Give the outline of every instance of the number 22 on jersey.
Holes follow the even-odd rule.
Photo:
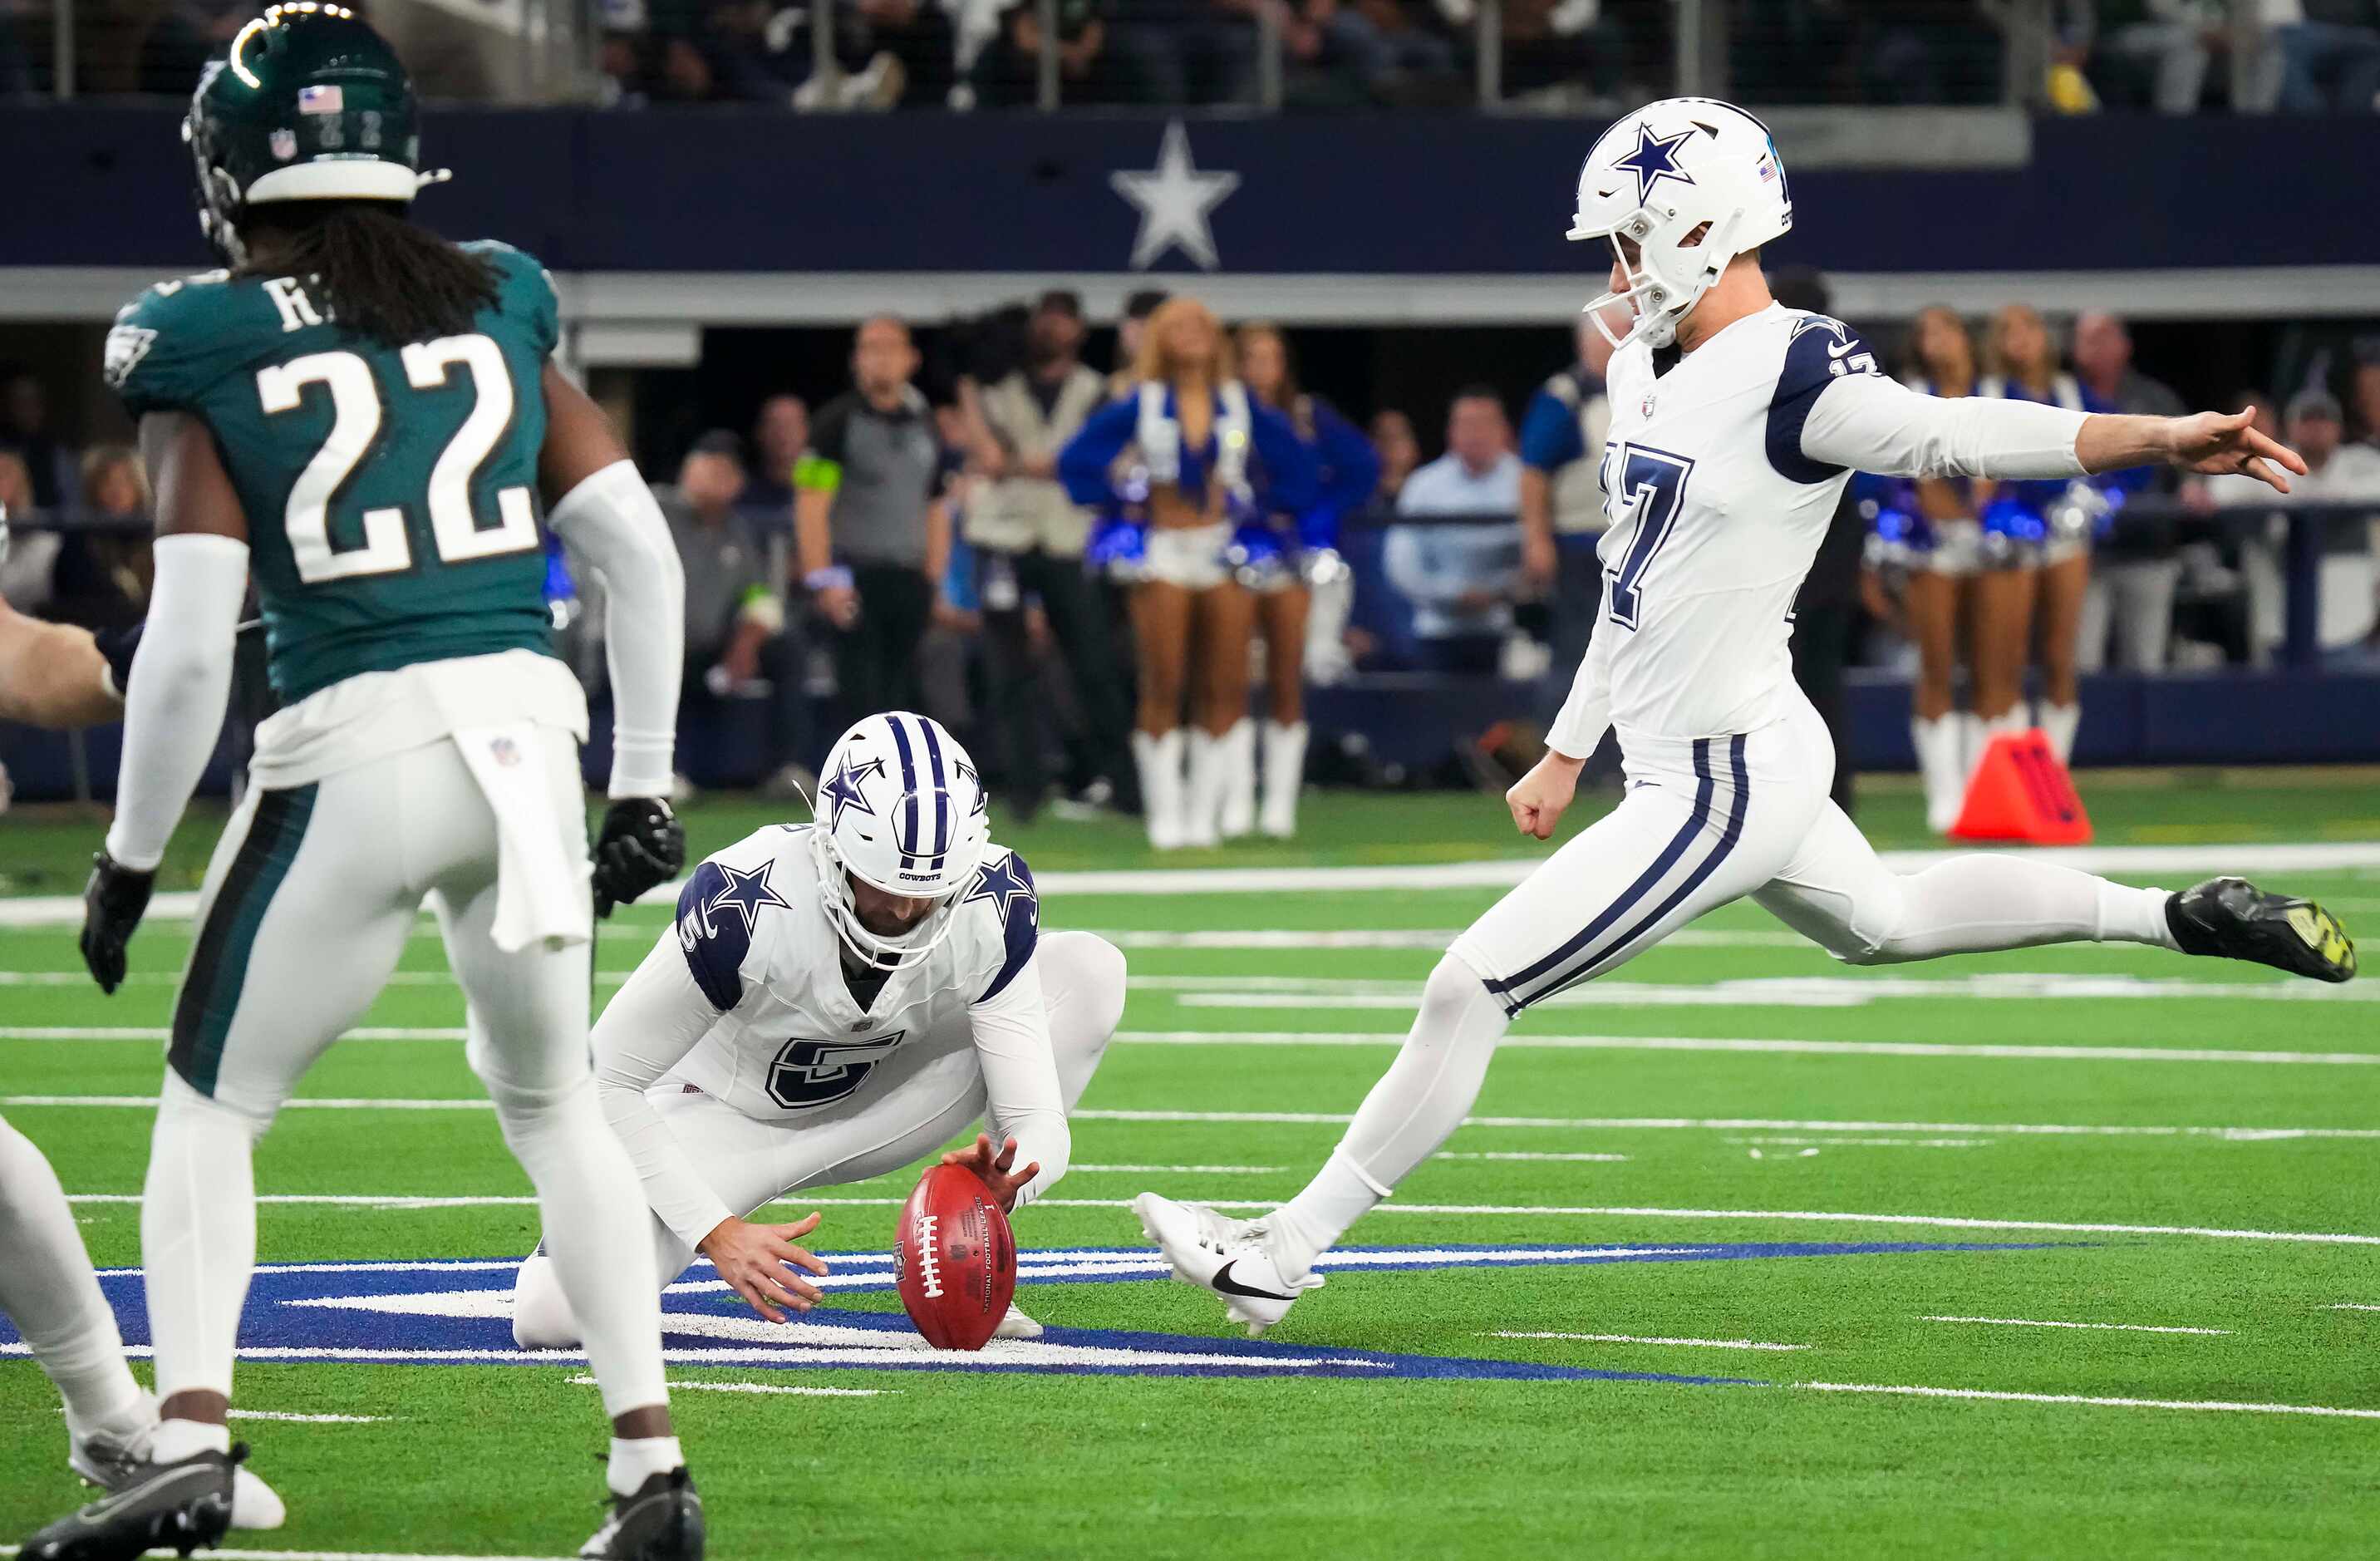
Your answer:
[[[1610,577],[1609,615],[1615,623],[1633,631],[1638,625],[1642,604],[1640,585],[1645,571],[1672,531],[1682,506],[1685,487],[1694,466],[1693,459],[1623,442],[1607,455],[1606,489],[1613,497],[1613,509],[1632,525],[1618,570]],[[1615,469],[1620,480],[1610,481]]]
[[[298,409],[308,384],[323,384],[331,396],[333,421],[329,434],[290,490],[284,526],[299,579],[309,583],[408,570],[414,565],[401,508],[391,505],[361,512],[361,545],[334,549],[330,535],[330,512],[358,467],[376,448],[386,412],[378,382],[364,358],[345,350],[311,354],[260,370],[256,377],[262,411],[273,415]],[[503,351],[491,337],[474,333],[407,345],[399,354],[409,386],[422,391],[445,385],[456,364],[468,371],[476,394],[473,407],[440,454],[431,470],[425,500],[438,557],[447,564],[530,550],[541,545],[528,488],[514,484],[496,491],[497,524],[481,527],[471,506],[470,482],[514,419],[515,391]]]

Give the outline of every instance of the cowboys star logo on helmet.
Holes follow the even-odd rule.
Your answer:
[[[1791,228],[1792,210],[1784,173],[1767,126],[1742,109],[1709,98],[1677,98],[1656,103],[1606,131],[1591,150],[1581,171],[1569,239],[1609,241],[1628,286],[1603,293],[1585,306],[1599,330],[1618,346],[1640,339],[1659,348],[1673,341],[1677,323],[1738,255],[1775,240]],[[1634,315],[1626,332],[1616,332],[1602,311],[1614,303],[1623,305]]]
[[[862,958],[883,970],[900,969],[926,957],[950,934],[957,893],[972,884],[989,848],[989,815],[978,774],[963,748],[939,723],[919,714],[892,713],[867,717],[846,732],[828,756],[812,839],[820,859],[820,881],[829,916],[842,939]],[[858,914],[852,885],[855,879],[886,894],[939,902],[916,928],[892,937],[869,931]]]

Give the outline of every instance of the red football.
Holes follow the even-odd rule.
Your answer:
[[[989,1342],[1010,1305],[1017,1278],[1015,1248],[1009,1222],[983,1181],[965,1166],[938,1165],[928,1170],[901,1211],[893,1254],[895,1286],[910,1319],[928,1342],[940,1349],[979,1350]]]

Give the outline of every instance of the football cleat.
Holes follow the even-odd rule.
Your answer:
[[[578,1553],[583,1561],[700,1561],[705,1550],[705,1525],[701,1500],[686,1469],[683,1467],[651,1476],[632,1494],[613,1496],[613,1513]]]
[[[245,1445],[235,1445],[227,1453],[207,1450],[168,1464],[139,1462],[124,1471],[125,1484],[111,1487],[107,1494],[35,1533],[20,1550],[24,1561],[132,1561],[153,1548],[170,1549],[186,1557],[198,1546],[217,1544],[231,1526],[237,1466],[248,1456]]]
[[[2168,923],[2182,952],[2257,962],[2304,976],[2335,982],[2345,982],[2357,973],[2354,944],[2336,917],[2310,900],[2263,891],[2240,877],[2212,879],[2173,896],[2167,905]]]
[[[1203,1205],[1176,1202],[1148,1192],[1136,1197],[1133,1206],[1147,1237],[1161,1250],[1178,1279],[1212,1291],[1223,1299],[1231,1320],[1245,1326],[1250,1337],[1258,1337],[1281,1321],[1299,1294],[1325,1284],[1322,1275],[1310,1273],[1289,1279],[1269,1247],[1265,1222],[1232,1220]]]
[[[993,1338],[1006,1340],[1029,1340],[1040,1338],[1045,1331],[1042,1325],[1026,1314],[1012,1301],[1001,1322],[994,1330]]]
[[[151,1468],[148,1431],[128,1442],[101,1434],[72,1439],[69,1453],[69,1467],[82,1480],[107,1492],[120,1492],[138,1482]],[[285,1506],[273,1489],[244,1466],[235,1470],[230,1527],[252,1531],[280,1529],[285,1520]]]

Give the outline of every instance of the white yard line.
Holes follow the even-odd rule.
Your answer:
[[[1830,1008],[1859,1007],[1888,1000],[2086,1001],[2293,1001],[2332,1003],[2380,1003],[2380,995],[2367,988],[2276,979],[2224,982],[2111,974],[2086,975],[2043,972],[1994,972],[1931,977],[1791,976],[1670,983],[1614,978],[1553,995],[1533,1006],[1539,1009],[1708,1006]],[[1174,1001],[1184,1007],[1259,1010],[1414,1009],[1419,982],[1382,981],[1335,982],[1326,978],[1241,978],[1203,976],[1131,978],[1133,985],[1178,991]]]
[[[1724,1141],[1751,1145],[1783,1146],[1822,1145],[1831,1147],[1852,1146],[1878,1147],[1961,1148],[1984,1146],[1993,1142],[1990,1139],[1799,1136],[1791,1135],[1731,1136]]]
[[[2380,1304],[2363,1303],[2336,1303],[2329,1309],[2349,1311],[2380,1312]]]
[[[2380,1128],[2339,1128],[1974,1123],[1748,1118],[1472,1116],[1463,1121],[1468,1128],[1641,1130],[1767,1130],[1839,1133],[1988,1134],[2020,1136],[2204,1137],[2233,1141],[2306,1140],[2380,1140]],[[1344,1126],[1354,1119],[1347,1113],[1140,1110],[1093,1107],[1071,1112],[1070,1119],[1139,1122]]]
[[[1176,949],[1248,951],[1415,950],[1442,953],[1461,933],[1461,928],[1441,929],[1366,929],[1333,931],[1286,929],[1202,930],[1186,931],[1095,930],[1095,934],[1123,949]],[[1799,934],[1784,931],[1690,929],[1673,933],[1663,940],[1664,945],[1689,947],[1780,947],[1815,950],[1815,945]]]
[[[768,1384],[754,1383],[719,1383],[677,1380],[666,1382],[664,1385],[671,1391],[705,1391],[759,1395],[830,1397],[858,1397],[882,1396],[901,1390],[868,1389],[827,1386]],[[598,1385],[594,1376],[582,1374],[567,1379],[574,1385]]]
[[[567,1561],[559,1557],[538,1557],[432,1555],[419,1553],[225,1548],[206,1550],[202,1554],[212,1561]],[[15,1556],[20,1550],[17,1544],[0,1545],[0,1556]],[[144,1553],[152,1556],[171,1556],[176,1553],[169,1549],[156,1549]]]
[[[287,1412],[232,1408],[227,1412],[229,1418],[273,1421],[320,1424],[357,1424],[387,1423],[391,1417]]]
[[[2153,1334],[2229,1336],[2233,1330],[2201,1327],[2129,1324],[2064,1321],[2032,1320],[1925,1314],[1920,1319],[1933,1323],[2096,1331],[2117,1331]]]
[[[1822,1392],[2048,1404],[2380,1420],[2380,1409],[2247,1402],[2173,1400],[2078,1395],[2059,1395],[1914,1385],[1862,1384],[1808,1382],[1791,1384],[1800,1389]]]
[[[1258,892],[1368,892],[1509,887],[1524,878],[1546,859],[1538,856],[1451,863],[1369,866],[1315,866],[1045,872],[1036,877],[1044,896],[1160,896]],[[2222,843],[2033,848],[2024,856],[2099,873],[2324,872],[2380,867],[2380,842],[2340,841],[2318,843]],[[0,928],[79,924],[84,911],[79,895],[0,898]],[[196,892],[174,891],[153,896],[147,911],[149,921],[187,920],[196,914]],[[1913,872],[1961,853],[1946,849],[1881,851],[1879,858],[1894,871]],[[663,910],[680,884],[657,886],[637,909]]]
[[[2285,1066],[2380,1066],[2380,1052],[2310,1052],[2049,1044],[2038,1045],[1706,1037],[1521,1034],[1503,1037],[1500,1048],[1879,1056],[1937,1059],[2253,1064]],[[1117,1043],[1141,1044],[1354,1047],[1402,1046],[1408,1038],[1404,1032],[1143,1031],[1122,1031],[1113,1037]],[[1318,999],[1298,1006],[1330,1006],[1331,1003]]]
[[[1481,1336],[1518,1340],[1550,1340],[1734,1349],[1760,1351],[1801,1351],[1812,1348],[1806,1345],[1766,1342],[1742,1339],[1729,1340],[1539,1331],[1494,1331]]]
[[[1440,1152],[1432,1155],[1431,1159],[1443,1161],[1612,1163],[1626,1163],[1631,1157],[1625,1154],[1608,1152]]]

